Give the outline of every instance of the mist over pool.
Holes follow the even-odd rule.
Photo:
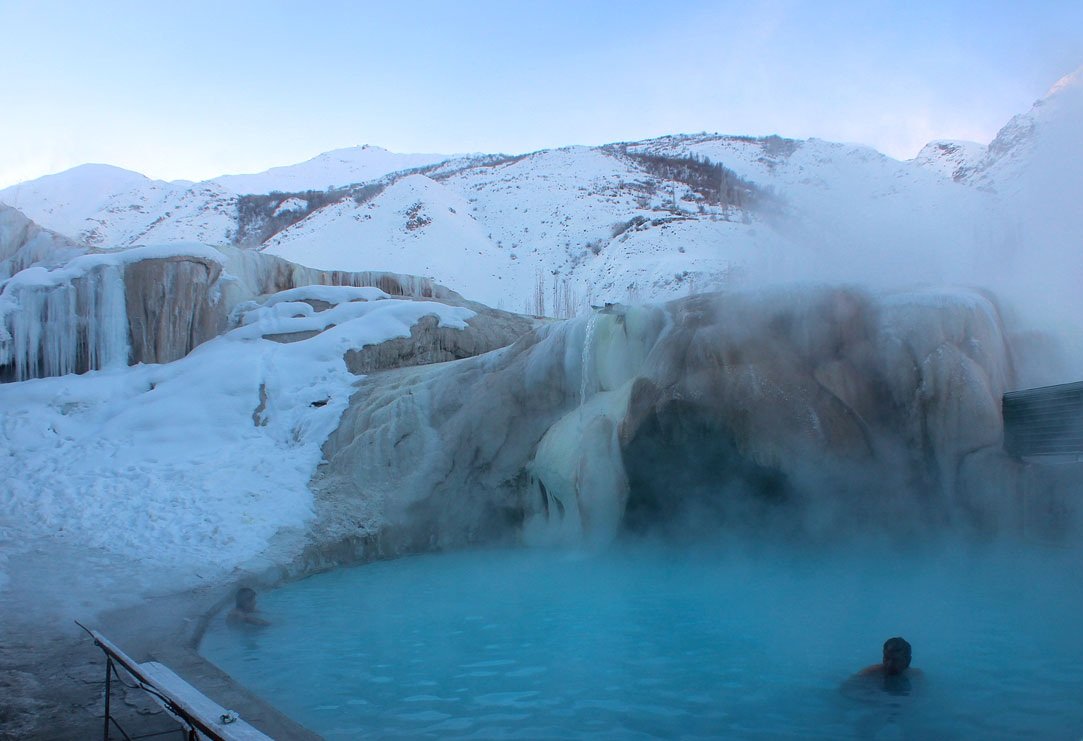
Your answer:
[[[219,619],[208,631],[201,649],[205,656],[297,720],[328,738],[926,738],[1078,738],[1083,729],[1083,704],[1079,700],[1083,635],[1077,628],[1083,597],[1076,569],[1079,554],[1035,545],[979,546],[948,542],[913,547],[662,544],[633,541],[591,554],[549,550],[482,550],[419,556],[325,573],[261,595],[260,606],[271,627],[238,629]],[[846,686],[855,672],[879,660],[882,641],[897,634],[909,639],[920,674],[904,694]]]

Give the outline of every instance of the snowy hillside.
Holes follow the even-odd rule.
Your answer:
[[[696,154],[724,163],[743,177],[772,191],[778,198],[777,208],[762,213],[772,230],[789,242],[779,253],[763,255],[765,262],[751,266],[753,283],[803,279],[859,281],[871,285],[903,285],[916,282],[964,281],[981,261],[980,252],[984,235],[979,228],[991,206],[987,194],[960,185],[915,161],[899,162],[866,147],[832,143],[814,139],[800,142],[769,138],[700,136],[696,137],[669,137],[636,145],[636,150],[668,155]]]
[[[141,174],[108,165],[86,164],[64,172],[15,185],[0,191],[0,202],[18,209],[34,221],[48,228],[76,239],[86,230],[88,220],[107,207],[108,202],[118,196],[146,189],[168,187],[167,183],[150,180]]]
[[[443,275],[453,285],[476,285],[500,281],[505,268],[500,251],[481,225],[470,213],[470,203],[424,175],[411,175],[396,182],[369,203],[357,204],[352,198],[330,205],[277,235],[268,244],[266,252],[315,268],[341,270],[372,269],[428,275]],[[470,297],[483,301],[493,296],[475,296]]]
[[[1083,251],[1079,235],[1083,234],[1083,208],[1080,204],[1083,183],[1083,68],[1059,80],[1027,113],[1016,116],[1003,127],[988,148],[986,155],[961,179],[969,186],[992,194],[996,216],[991,220],[993,232],[987,241],[986,254],[1000,274],[1011,276],[1011,283],[1002,290],[1026,306],[1029,312],[1050,319],[1061,327],[1078,332],[1083,328],[1083,293],[1079,288],[1079,276],[1083,274]],[[1083,338],[1076,336],[1076,350],[1083,355]]]
[[[376,180],[390,173],[446,161],[447,155],[409,155],[392,153],[378,147],[365,146],[325,153],[307,162],[252,175],[223,176],[203,183],[155,181],[131,171],[106,165],[86,165],[0,190],[0,202],[18,209],[34,221],[86,245],[102,248],[128,247],[136,244],[198,241],[213,244],[230,244],[238,234],[238,194],[317,190]]]
[[[470,298],[516,310],[570,316],[592,303],[626,300],[633,295],[661,297],[686,293],[691,270],[720,281],[731,268],[731,256],[749,252],[753,236],[750,211],[711,202],[688,184],[653,174],[618,147],[572,148],[544,151],[491,164],[437,168],[426,175],[412,175],[360,205],[346,202],[327,207],[267,240],[267,251],[304,264],[325,265],[379,264],[445,277],[447,284],[465,286]]]
[[[933,170],[946,177],[961,179],[978,164],[985,155],[987,150],[985,146],[970,141],[953,141],[943,140],[930,142],[919,153],[915,159],[916,163]]]
[[[1000,130],[983,157],[962,174],[965,181],[978,185],[1019,193],[1036,175],[1070,174],[1070,183],[1077,184],[1083,180],[1083,168],[1077,156],[1083,151],[1083,138],[1079,137],[1080,119],[1083,115],[1083,67],[1059,80],[1028,112],[1015,116]],[[1019,182],[1021,176],[1028,179]]]
[[[974,229],[991,206],[988,194],[958,185],[946,174],[917,162],[898,162],[867,148],[821,142],[695,134],[608,147],[549,150],[490,166],[429,172],[429,186],[408,204],[396,194],[381,194],[360,206],[344,203],[320,211],[267,240],[267,250],[303,264],[352,266],[361,261],[437,276],[476,299],[498,305],[571,315],[594,303],[680,296],[689,291],[742,283],[805,278],[858,280],[875,283],[960,280],[973,273],[981,232]],[[663,169],[693,156],[723,165],[753,189],[744,202],[724,203],[691,180]],[[451,240],[440,227],[408,229],[408,208],[445,215],[452,200],[465,201],[478,228]],[[438,260],[452,260],[456,267],[441,268]],[[535,299],[540,285],[544,305]]]

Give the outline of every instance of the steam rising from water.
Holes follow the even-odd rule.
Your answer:
[[[868,287],[894,289],[916,285],[966,285],[993,292],[1017,345],[1021,387],[1079,381],[1083,361],[1083,294],[1077,285],[1083,269],[1080,235],[1083,231],[1083,147],[1078,133],[1083,116],[1083,68],[1064,78],[1028,112],[1009,121],[988,148],[985,157],[955,172],[956,186],[932,188],[918,177],[896,189],[874,180],[863,181],[860,167],[848,173],[845,158],[829,166],[838,168],[836,189],[804,193],[803,215],[795,218],[782,202],[769,218],[799,249],[780,255],[765,250],[762,262],[750,266],[750,285],[792,281],[846,281]]]
[[[678,548],[635,540],[593,556],[555,551],[473,552],[417,557],[320,575],[262,597],[264,614],[274,622],[266,631],[237,632],[216,624],[202,650],[225,670],[328,738],[375,734],[385,738],[484,738],[507,737],[636,738],[640,737],[975,738],[1076,737],[1083,729],[1083,708],[1077,703],[1083,636],[1075,625],[1083,603],[1083,588],[1072,575],[1076,554],[1036,548],[1012,551],[942,542],[893,550],[871,541],[836,547],[806,548],[748,542],[686,544]],[[874,692],[855,697],[839,690],[852,673],[879,659],[880,644],[892,635],[903,635],[914,645],[914,666],[924,670],[908,697]]]

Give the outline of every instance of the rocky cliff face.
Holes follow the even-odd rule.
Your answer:
[[[315,483],[325,496],[381,512],[385,522],[416,528],[418,541],[447,545],[512,532],[525,541],[605,542],[627,529],[709,529],[718,525],[780,528],[795,535],[830,536],[858,525],[907,533],[944,524],[996,529],[1003,522],[1004,500],[976,495],[984,467],[967,466],[977,455],[1000,459],[1000,397],[1012,381],[1010,356],[997,309],[989,299],[977,293],[872,295],[854,289],[696,295],[661,307],[611,308],[587,318],[541,327],[505,349],[458,363],[383,373],[365,380],[324,451],[327,461]]]
[[[218,335],[224,328],[227,309],[215,294],[223,265],[212,260],[191,256],[177,256],[166,258],[152,258],[129,263],[124,270],[125,307],[131,342],[129,359],[131,363],[166,363],[183,357],[200,344]]]
[[[5,283],[0,294],[0,379],[8,381],[76,373],[130,363],[169,363],[234,325],[233,308],[254,298],[308,285],[374,286],[393,296],[432,298],[463,304],[463,298],[425,278],[382,272],[316,271],[276,257],[232,248],[216,249],[197,244],[176,247],[148,247],[116,252],[83,255],[52,271],[40,266],[20,272]],[[447,337],[444,345],[458,347],[448,354],[429,358],[429,362],[472,354],[501,345],[509,327],[481,331],[492,319],[486,318],[470,336],[477,346],[459,346],[463,340]],[[520,333],[530,327],[528,322],[519,327]],[[358,367],[368,367],[368,361],[358,361]]]

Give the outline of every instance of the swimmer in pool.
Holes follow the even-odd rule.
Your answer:
[[[922,676],[921,670],[910,668],[912,653],[911,645],[902,637],[893,637],[884,642],[882,662],[865,668],[843,686],[853,689],[856,683],[868,686],[873,682],[880,690],[896,695],[909,695],[913,688],[911,680]]]
[[[910,644],[902,637],[893,637],[884,642],[882,662],[867,667],[844,681],[839,688],[842,695],[858,705],[845,705],[846,723],[854,723],[856,738],[937,738],[943,735],[927,725],[940,715],[937,713],[929,714],[929,697],[925,690],[921,671],[910,667],[912,653]]]
[[[893,677],[920,674],[920,670],[910,670],[910,666],[912,655],[911,645],[904,639],[900,637],[893,637],[884,642],[883,649],[883,658],[881,663],[869,666],[860,672],[860,676],[887,677]]]
[[[259,616],[256,604],[256,592],[250,588],[245,587],[237,590],[235,606],[227,616],[227,622],[234,624],[245,624],[261,626],[270,625],[268,621]]]

